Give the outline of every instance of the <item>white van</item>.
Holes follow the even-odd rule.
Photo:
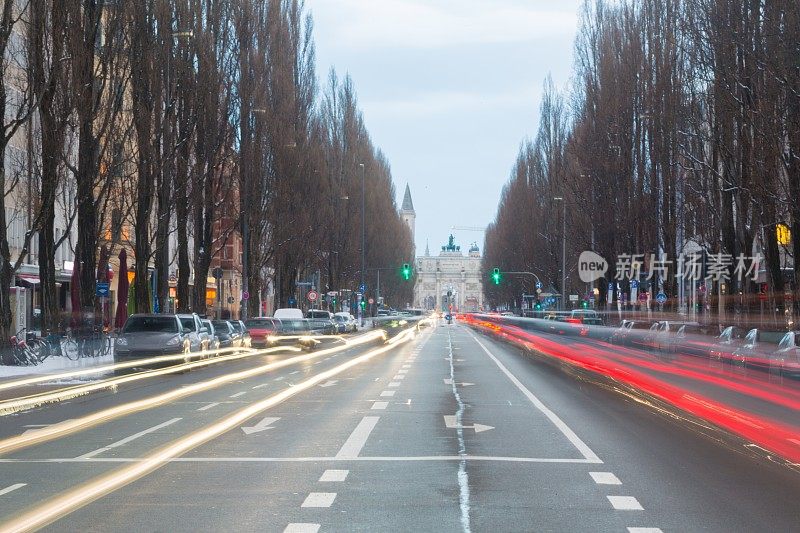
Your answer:
[[[275,310],[273,317],[277,319],[302,319],[304,318],[302,310],[297,308],[280,308]]]

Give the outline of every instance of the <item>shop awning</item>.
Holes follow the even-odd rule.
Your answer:
[[[30,274],[17,274],[17,279],[20,281],[30,285],[35,285],[40,283],[40,279],[38,276]]]

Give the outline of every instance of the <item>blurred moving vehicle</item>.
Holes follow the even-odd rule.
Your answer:
[[[210,319],[201,319],[201,321],[204,326],[208,331],[209,338],[208,349],[211,350],[218,350],[220,347],[220,341],[212,322]]]
[[[767,366],[757,360],[763,359],[759,354],[761,347],[761,336],[760,331],[756,328],[752,328],[745,336],[742,342],[732,353],[729,362],[738,367],[744,367],[748,365],[748,361],[751,366]]]
[[[240,340],[240,347],[247,348],[251,348],[252,342],[250,334],[248,330],[243,321],[239,320],[232,320],[230,322],[233,327],[235,331],[238,335]]]
[[[215,329],[216,336],[218,336],[220,348],[231,348],[240,347],[241,345],[238,335],[229,321],[225,320],[215,320],[211,322]]]
[[[777,350],[771,353],[769,359],[769,373],[796,378],[800,378],[800,347],[798,344],[800,332],[790,331],[785,334],[779,343]]]
[[[357,322],[354,316],[348,312],[337,312],[333,317],[337,325],[337,329],[339,329],[339,333],[355,333],[357,330]],[[388,311],[386,315],[381,315],[379,311],[378,316],[388,316]]]
[[[334,335],[338,333],[336,323],[331,318],[314,318],[312,319],[308,319],[309,330],[315,334],[320,335]]]
[[[195,313],[189,314],[178,314],[177,316],[181,323],[184,330],[190,339],[191,351],[203,351],[208,349],[209,342],[210,338],[208,330],[204,327],[199,316]]]
[[[155,314],[132,314],[126,321],[115,342],[114,359],[116,363],[161,355],[188,354],[192,351],[192,342],[191,333],[183,329],[182,322],[177,315]]]
[[[634,320],[623,319],[619,327],[612,332],[609,342],[616,345],[624,345],[628,343],[634,324]]]
[[[320,341],[314,338],[315,333],[311,331],[309,323],[306,319],[282,319],[277,330],[277,334],[268,338],[268,346],[300,346],[304,348],[314,348]]]
[[[269,346],[268,338],[275,335],[279,329],[280,319],[268,317],[259,317],[246,320],[245,325],[250,335],[251,341],[251,346],[261,348]]]

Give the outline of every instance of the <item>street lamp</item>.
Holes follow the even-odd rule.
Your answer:
[[[562,284],[561,288],[562,292],[562,302],[561,300],[562,310],[566,310],[566,233],[566,203],[564,197],[554,197],[553,200],[562,202],[563,209],[562,220]]]
[[[361,209],[361,231],[362,235],[361,252],[361,271],[359,291],[361,295],[360,299],[363,300],[364,296],[365,270],[365,167],[364,163],[358,163],[362,171],[361,190],[362,188]],[[362,327],[364,324],[362,308],[359,301],[358,311],[360,323]]]

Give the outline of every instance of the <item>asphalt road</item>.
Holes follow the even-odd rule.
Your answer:
[[[200,438],[188,450],[113,490],[105,490],[45,527],[51,531],[624,531],[733,531],[797,531],[800,526],[800,475],[781,466],[752,457],[626,397],[574,377],[554,367],[528,358],[516,349],[455,324],[426,329],[415,339],[365,360],[357,359],[377,345],[310,359],[277,370],[241,379],[100,424],[66,436],[0,456],[0,526],[27,511],[51,510],[54,496],[81,497],[97,478],[116,480],[122,470],[145,463],[154,453],[231,417],[242,409],[273,397],[275,405],[208,440]],[[270,355],[151,380],[0,418],[0,440],[49,424],[71,419],[290,356]]]

